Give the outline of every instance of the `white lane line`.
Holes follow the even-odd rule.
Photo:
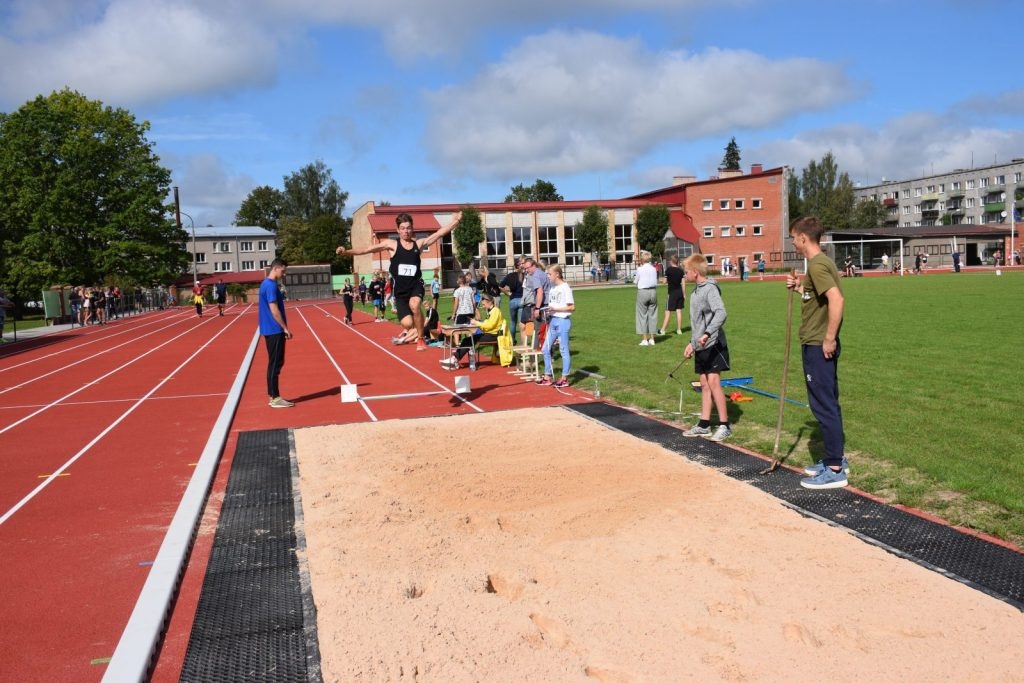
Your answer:
[[[353,327],[344,324],[343,320],[339,319],[329,312],[321,309],[327,317],[331,318],[353,333],[356,334],[372,345],[376,347],[411,370],[439,388],[442,393],[446,393],[464,403],[479,413],[487,412],[471,401],[465,398],[428,375],[402,358],[398,356],[387,347],[381,345]]]
[[[79,343],[70,344],[58,351],[50,353],[13,365],[0,368],[0,373],[5,372],[38,362],[65,353],[77,350],[87,346],[108,341],[115,337],[133,332],[137,332],[140,328],[163,323],[169,318],[173,319],[179,315],[162,315],[157,319],[152,319],[124,320],[125,323],[140,322],[140,326],[127,327],[119,325],[111,334],[103,334],[107,326],[98,326],[92,331],[80,333],[76,342],[85,339]],[[55,344],[63,340],[55,339],[49,343],[34,345],[31,350],[34,350]],[[10,354],[0,355],[0,361],[9,356],[23,352],[19,350]]]
[[[301,308],[298,312],[316,341],[328,359],[334,367],[345,384],[351,384],[346,374],[339,366],[311,325]],[[372,422],[378,421],[378,419],[369,407],[360,399],[359,404]]]
[[[83,363],[89,362],[102,355],[109,353],[152,335],[162,332],[183,322],[184,319],[169,324],[132,339],[123,342],[76,361],[67,364],[48,372],[33,377],[19,384],[0,390],[0,395],[22,388],[34,382],[59,373]],[[107,336],[104,340],[109,339]]]
[[[34,489],[6,512],[0,519],[0,526],[4,523],[20,509],[42,491],[54,480],[71,466],[132,413],[167,382],[173,378],[175,374],[184,368],[204,350],[235,323],[237,319],[223,328],[196,350],[184,361],[162,379],[145,395],[140,398],[55,471]]]
[[[198,327],[193,327],[136,357],[129,361],[56,400],[27,415],[21,419],[0,430],[0,435],[29,420],[43,412],[61,403],[71,397],[113,375],[163,347],[176,341],[180,338],[195,331]],[[235,318],[231,323],[223,328],[214,338],[220,335],[240,318]],[[201,347],[206,348],[208,342]]]
[[[226,442],[232,419],[240,399],[260,335],[256,330],[229,393],[162,542],[131,615],[124,629],[102,679],[104,683],[123,683],[127,681],[145,681],[157,646],[166,628],[170,612],[184,572],[195,535]]]

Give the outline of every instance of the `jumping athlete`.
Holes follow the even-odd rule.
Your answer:
[[[398,231],[398,239],[386,239],[372,246],[357,250],[339,246],[336,250],[337,255],[360,255],[386,251],[390,252],[391,259],[389,271],[395,282],[393,290],[398,318],[403,328],[401,344],[416,342],[417,352],[427,349],[423,331],[424,319],[421,305],[424,293],[421,269],[421,251],[451,232],[462,218],[462,212],[456,212],[448,225],[423,238],[416,239],[411,214],[401,213],[395,218]]]

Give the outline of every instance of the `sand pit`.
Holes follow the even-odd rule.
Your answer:
[[[557,407],[514,412],[303,429],[295,432],[312,585],[325,681],[768,681],[1024,681],[1024,615],[1012,607],[787,508],[768,495],[672,453]]]

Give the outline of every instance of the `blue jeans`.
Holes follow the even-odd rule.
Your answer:
[[[844,453],[844,432],[841,408],[839,402],[838,367],[841,345],[837,339],[836,352],[830,360],[825,358],[820,345],[802,345],[802,359],[810,409],[818,422],[822,435],[825,451],[824,464],[834,466],[840,466]]]
[[[552,317],[548,323],[548,328],[543,347],[543,352],[545,367],[545,375],[552,376],[553,365],[552,354],[552,349],[555,338],[559,340],[560,351],[562,359],[562,377],[568,377],[570,371],[571,357],[569,346],[569,334],[571,326],[570,318]]]
[[[509,298],[509,315],[508,319],[509,323],[509,331],[512,338],[513,344],[517,344],[517,333],[520,316],[522,300],[521,298]]]

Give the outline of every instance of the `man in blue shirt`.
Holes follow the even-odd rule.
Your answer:
[[[283,293],[280,286],[287,269],[287,263],[278,257],[271,264],[267,277],[260,286],[258,303],[259,331],[264,339],[268,354],[267,384],[270,407],[277,408],[293,407],[294,403],[280,396],[278,381],[285,359],[285,350],[286,340],[291,338],[292,334],[287,326]]]

